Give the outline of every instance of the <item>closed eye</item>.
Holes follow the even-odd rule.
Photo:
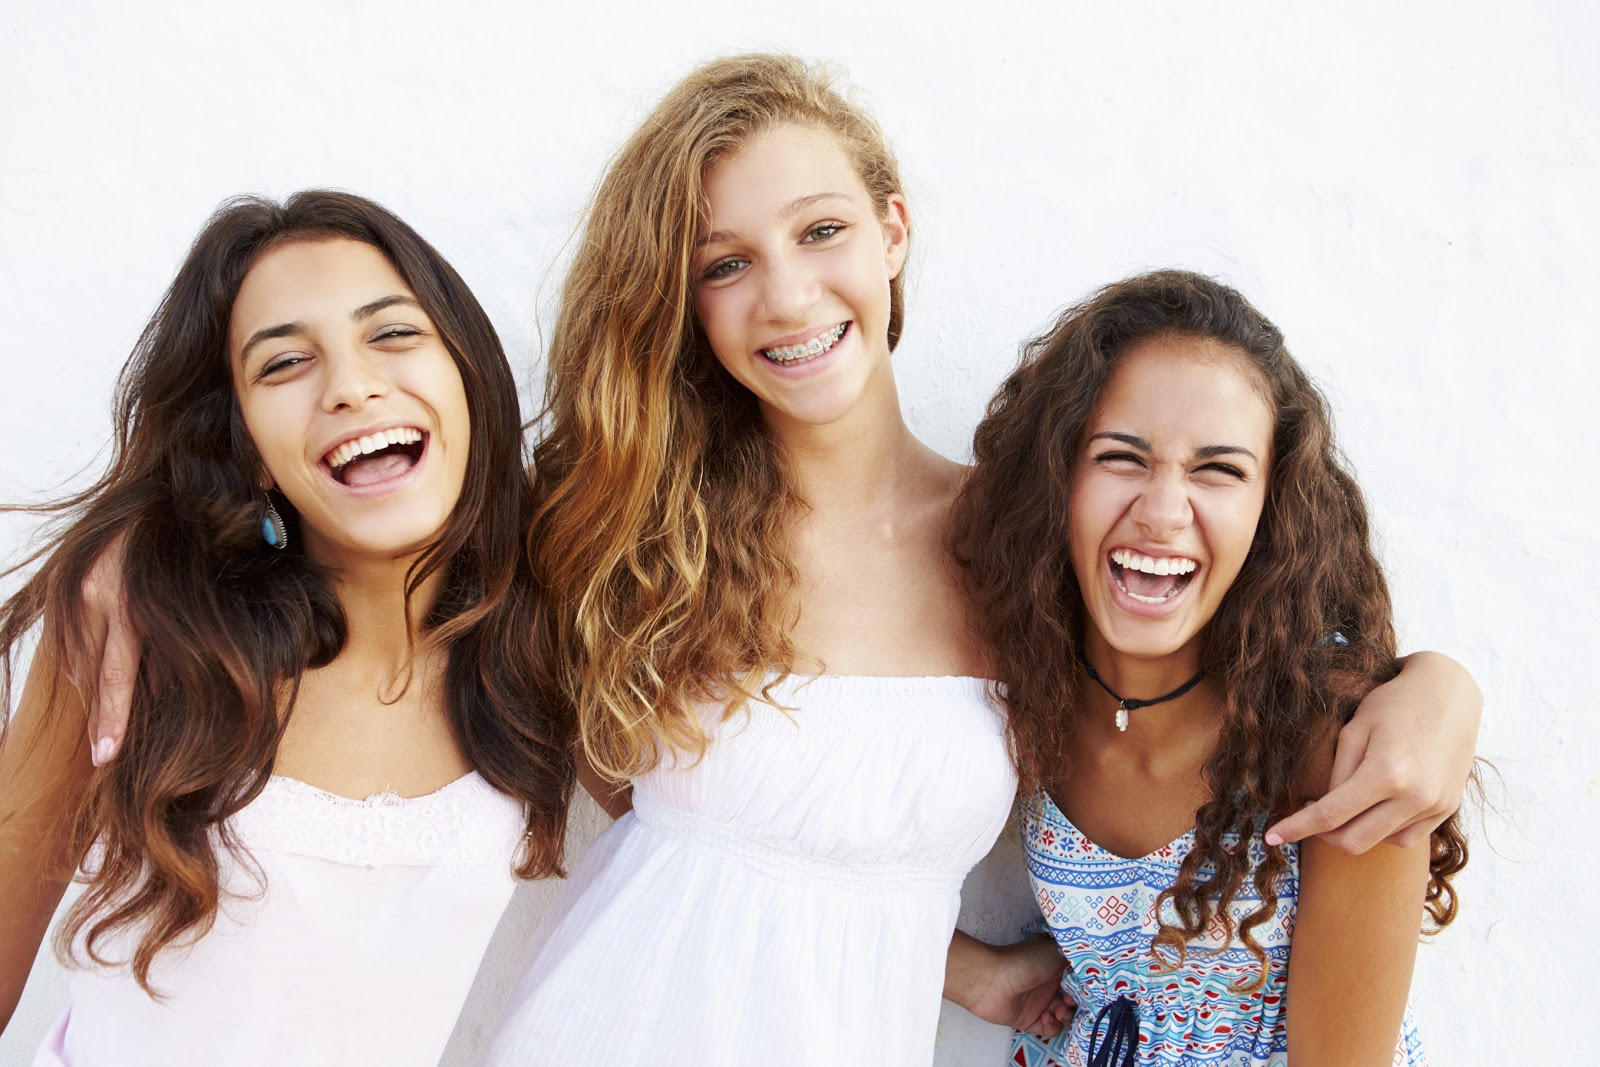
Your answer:
[[[1216,462],[1206,464],[1197,469],[1204,471],[1216,471],[1233,477],[1242,481],[1247,480],[1247,476],[1241,469],[1229,464]]]
[[[308,361],[310,357],[303,353],[297,352],[289,352],[273,358],[266,363],[259,372],[257,376],[258,381],[285,371]]]
[[[1134,453],[1123,451],[1108,451],[1094,457],[1096,462],[1107,463],[1127,462],[1136,464],[1142,467],[1144,463],[1143,459]]]
[[[382,328],[373,335],[372,342],[398,339],[420,336],[422,331],[412,326],[405,324],[391,324]]]

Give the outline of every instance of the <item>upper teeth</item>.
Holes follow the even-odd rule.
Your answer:
[[[328,457],[329,466],[336,469],[346,464],[358,456],[375,452],[394,444],[409,444],[418,442],[424,437],[420,430],[408,426],[380,431],[348,441],[333,450]]]
[[[794,345],[763,349],[762,354],[767,358],[776,362],[789,363],[814,358],[829,350],[843,334],[849,323],[845,322],[827,330],[805,342]]]
[[[1193,572],[1199,566],[1194,560],[1182,557],[1154,558],[1138,554],[1126,549],[1115,549],[1111,554],[1112,561],[1125,568],[1155,575],[1181,575]]]

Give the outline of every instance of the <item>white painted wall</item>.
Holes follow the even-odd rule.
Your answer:
[[[298,0],[221,5],[3,0],[0,16],[0,501],[36,496],[98,462],[113,377],[202,218],[227,194],[333,184],[386,202],[444,250],[484,300],[533,394],[559,253],[604,158],[671,80],[708,54],[771,46],[842,60],[894,139],[910,179],[916,233],[909,324],[898,359],[909,418],[933,445],[957,457],[1021,338],[1091,287],[1140,268],[1176,264],[1225,275],[1269,312],[1337,402],[1342,436],[1372,500],[1408,646],[1446,649],[1470,665],[1488,698],[1482,747],[1506,782],[1462,884],[1464,917],[1422,954],[1413,994],[1438,1064],[1571,1062],[1570,1035],[1600,942],[1583,902],[1597,874],[1590,838],[1600,811],[1600,738],[1594,695],[1596,517],[1593,306],[1600,178],[1599,18],[1590,4],[1202,2],[876,5],[828,0],[765,9],[739,2],[575,4]],[[520,944],[551,888],[525,889],[481,978],[450,1062],[465,1062],[518,961]],[[0,1049],[0,1062],[21,1062],[63,1001],[63,974],[45,958]],[[1009,848],[967,905],[980,934],[1010,930],[1020,909],[1014,848]],[[940,1064],[999,1064],[1004,1040],[948,1011]],[[24,525],[0,518],[0,556],[21,548]],[[591,840],[601,817],[583,808],[574,848]]]

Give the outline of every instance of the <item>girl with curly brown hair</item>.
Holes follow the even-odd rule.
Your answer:
[[[10,696],[12,657],[40,618],[76,628],[82,575],[113,544],[145,660],[132,696],[135,726],[118,758],[96,771],[82,745],[84,705],[52,671],[56,650],[47,639],[0,743],[0,1024],[9,1017],[66,883],[81,860],[84,886],[58,933],[58,947],[78,965],[69,1006],[40,1051],[37,1064],[435,1064],[516,880],[558,872],[573,774],[570,719],[542,695],[534,637],[542,599],[520,551],[532,508],[514,379],[489,320],[460,277],[413,229],[374,202],[345,193],[309,191],[279,203],[247,197],[225,203],[200,232],[120,379],[113,461],[97,484],[50,510],[63,520],[40,568],[0,610],[0,687]]]
[[[1286,349],[1280,332],[1232,289],[1201,276],[1168,270],[1107,286],[1026,347],[1023,360],[992,402],[976,436],[977,467],[955,509],[958,549],[1004,690],[1010,736],[1024,787],[1023,832],[1030,877],[1047,926],[1070,964],[1062,988],[1079,1007],[1071,1028],[1053,1043],[1018,1033],[1010,1061],[1033,1067],[1062,1064],[1369,1065],[1424,1062],[1406,1006],[1420,918],[1442,928],[1457,911],[1450,880],[1468,858],[1456,816],[1419,843],[1352,856],[1314,838],[1301,845],[1271,843],[1266,827],[1323,790],[1335,760],[1335,740],[1361,698],[1398,672],[1390,599],[1371,547],[1366,506],[1334,443],[1326,402]]]

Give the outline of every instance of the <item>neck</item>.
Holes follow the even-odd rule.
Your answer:
[[[797,492],[813,511],[861,510],[879,503],[891,503],[908,478],[933,453],[912,434],[902,415],[892,375],[886,369],[845,416],[826,424],[806,423],[765,412],[767,425],[785,455]]]
[[[384,677],[393,677],[404,669],[421,629],[421,623],[436,598],[442,576],[434,573],[417,589],[407,610],[405,591],[407,572],[416,556],[392,560],[343,561],[335,568],[334,586],[345,615],[347,634],[340,661]]]
[[[1085,677],[1081,695],[1087,713],[1083,721],[1094,735],[1116,737],[1120,743],[1154,751],[1175,743],[1199,730],[1211,730],[1219,710],[1216,688],[1204,678],[1189,686],[1200,675],[1198,642],[1190,642],[1174,652],[1163,656],[1138,656],[1116,651],[1092,625],[1085,637],[1084,657],[1101,682]],[[1127,702],[1160,701],[1150,705],[1131,708],[1127,713],[1128,730],[1116,729],[1118,697]]]
[[[1200,671],[1198,641],[1191,641],[1171,653],[1155,656],[1143,656],[1121,652],[1112,647],[1093,625],[1088,625],[1084,641],[1084,656],[1104,682],[1124,698],[1143,700],[1154,699],[1182,685]]]

